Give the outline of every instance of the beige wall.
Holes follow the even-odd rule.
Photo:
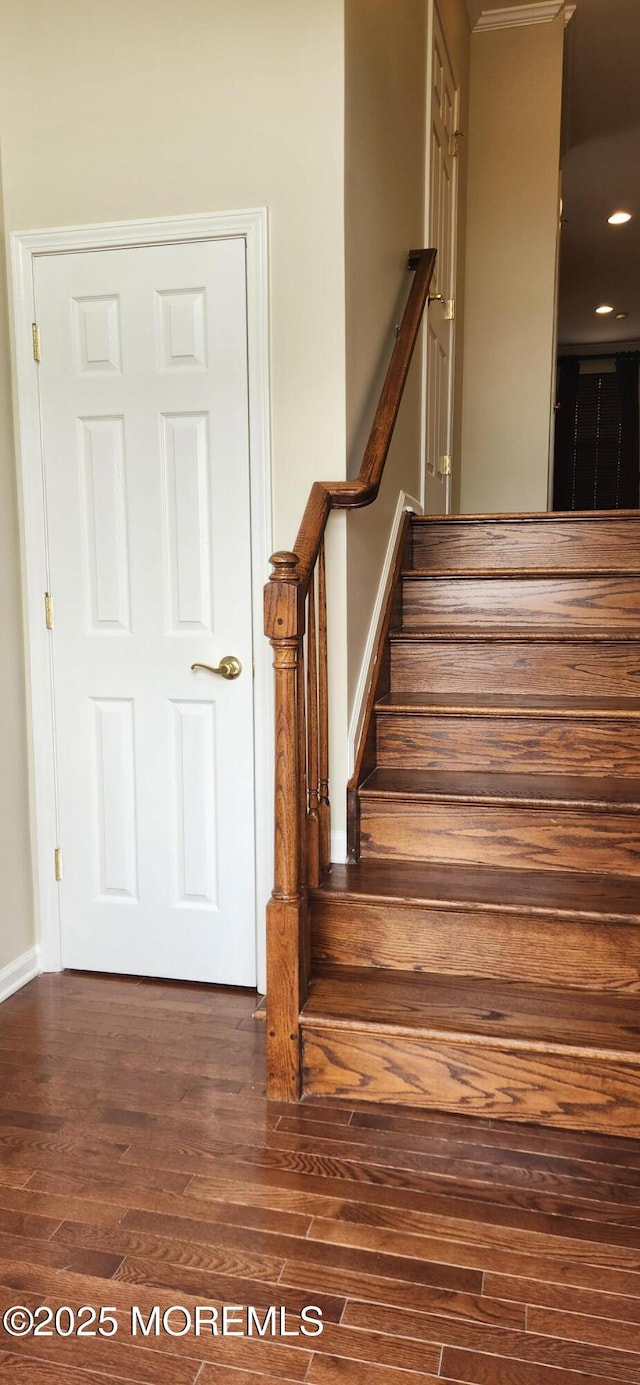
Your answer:
[[[0,627],[2,646],[2,676],[0,680],[0,782],[3,788],[0,803],[0,879],[2,883],[2,906],[0,912],[0,971],[30,949],[35,941],[31,865],[25,708],[26,704],[19,555],[19,529],[13,440],[12,389],[9,349],[4,239],[0,234]],[[0,186],[0,228],[4,219]]]
[[[9,230],[268,205],[271,237],[273,434],[276,545],[291,545],[310,481],[323,474],[344,475],[343,89],[343,0],[323,0],[317,5],[291,0],[105,0],[0,0],[0,135],[3,150],[6,218]]]
[[[345,205],[347,442],[350,474],[357,473],[394,338],[394,329],[411,284],[406,269],[407,250],[422,244],[424,219],[425,74],[427,4],[421,0],[345,0]],[[413,368],[381,491],[375,506],[348,517],[348,645],[349,703],[353,700],[392,521],[400,488],[418,497],[420,484],[420,361]]]
[[[475,33],[471,39],[471,78],[467,226],[461,508],[465,512],[546,510],[547,504],[550,411],[552,387],[564,20],[562,14],[551,23]]]

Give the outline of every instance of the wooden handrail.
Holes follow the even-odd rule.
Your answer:
[[[312,486],[293,552],[278,552],[271,557],[273,571],[265,589],[265,630],[274,650],[276,700],[275,837],[274,887],[267,913],[267,1023],[268,1095],[274,1099],[296,1101],[300,1091],[300,1009],[306,996],[310,961],[308,891],[330,863],[330,806],[329,802],[326,595],[324,533],[332,509],[359,509],[372,503],[377,496],[433,276],[436,251],[427,249],[410,252],[407,268],[415,272],[358,477],[355,481],[317,482]]]
[[[306,593],[317,556],[321,539],[331,510],[362,508],[372,503],[377,497],[422,319],[436,260],[436,250],[424,249],[409,252],[408,269],[416,270],[376,411],[357,481],[317,482],[313,484],[294,547],[298,559],[297,578]]]

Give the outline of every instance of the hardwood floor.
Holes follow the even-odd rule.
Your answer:
[[[321,1385],[419,1385],[435,1379],[472,1385],[603,1385],[640,1381],[640,1142],[360,1103],[355,1110],[327,1099],[290,1106],[267,1102],[263,1091],[265,1026],[253,1019],[254,993],[66,974],[41,977],[0,1007],[0,1318],[11,1306],[110,1307],[120,1326],[114,1338],[63,1336],[12,1338],[0,1326],[0,1378],[12,1385],[119,1385],[269,1385],[277,1381]],[[322,1336],[131,1334],[130,1309],[177,1308],[169,1324],[183,1326],[178,1309],[221,1304],[286,1308],[286,1330],[297,1331],[305,1304],[323,1308]]]

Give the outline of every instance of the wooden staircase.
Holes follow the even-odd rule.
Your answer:
[[[299,1016],[304,1094],[387,1102],[622,1135],[640,1135],[640,512],[538,515],[410,520],[378,659],[378,676],[351,796],[351,865],[331,868],[309,892],[311,969]]]
[[[367,507],[377,497],[432,281],[435,250],[411,251],[407,266],[413,276],[358,478],[312,485],[293,551],[275,553],[265,593],[265,631],[273,647],[275,678],[274,886],[267,912],[267,1090],[271,1099],[293,1103],[302,1095],[387,1102],[636,1137],[640,1131],[640,512],[405,519],[349,799],[350,866],[330,866],[329,702],[325,531],[332,512]]]

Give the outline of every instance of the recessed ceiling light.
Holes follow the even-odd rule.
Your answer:
[[[632,214],[621,210],[613,213],[608,217],[608,223],[612,225],[620,225],[629,222],[632,218]]]
[[[629,313],[625,311],[619,312],[615,314],[616,320],[622,320],[628,318]]]
[[[601,315],[606,315],[612,313],[614,310],[613,306],[604,304],[596,307],[596,314]]]

